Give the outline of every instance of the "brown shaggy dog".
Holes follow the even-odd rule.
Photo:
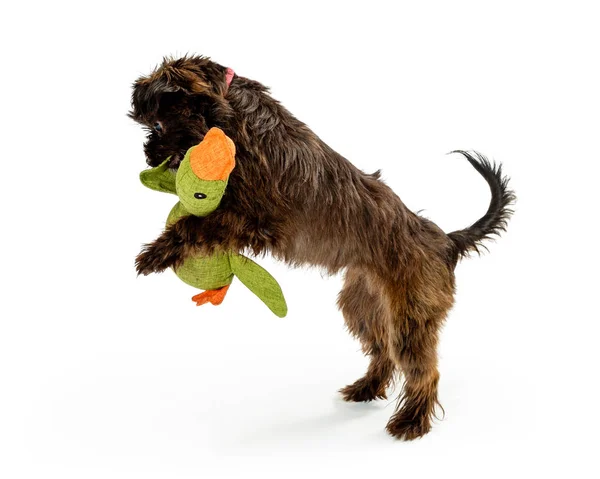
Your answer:
[[[480,155],[461,152],[490,185],[492,197],[488,212],[470,228],[447,234],[430,221],[408,210],[397,195],[374,174],[363,173],[335,151],[268,94],[268,89],[259,83],[236,75],[228,86],[226,68],[203,57],[185,57],[177,60],[167,59],[154,72],[135,81],[130,116],[150,130],[145,147],[148,165],[156,166],[171,154],[171,167],[177,167],[187,149],[201,141],[210,127],[220,127],[234,140],[237,149],[236,164],[220,208],[207,217],[188,216],[169,226],[159,238],[144,247],[136,260],[137,272],[144,275],[179,266],[186,256],[211,253],[217,250],[251,250],[257,254],[268,252],[292,265],[316,265],[326,268],[331,274],[345,270],[345,284],[337,300],[350,332],[359,339],[371,361],[366,375],[340,391],[346,401],[369,401],[384,397],[396,370],[403,373],[405,381],[398,407],[386,426],[391,436],[411,440],[428,433],[437,403],[438,374],[436,349],[440,327],[453,303],[455,289],[454,270],[459,258],[479,248],[481,240],[504,229],[511,210],[506,208],[515,199],[499,169]]]

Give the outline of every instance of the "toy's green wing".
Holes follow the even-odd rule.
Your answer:
[[[140,173],[140,181],[147,187],[153,190],[169,193],[176,194],[176,173],[168,168],[170,157],[157,167],[145,170]]]
[[[245,286],[249,288],[258,298],[262,300],[265,304],[273,313],[279,317],[284,317],[287,313],[287,305],[281,289],[275,278],[263,268],[256,263],[244,256],[236,254],[230,254],[230,264],[233,272]]]

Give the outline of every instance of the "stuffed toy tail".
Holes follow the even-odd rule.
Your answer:
[[[253,292],[273,313],[279,317],[284,317],[287,313],[287,305],[280,286],[272,275],[252,260],[242,255],[231,254],[230,259],[230,264],[233,272],[245,286]]]

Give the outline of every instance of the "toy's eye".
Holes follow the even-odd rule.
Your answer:
[[[194,197],[197,199],[204,199],[208,196],[206,194],[197,192],[197,193],[194,194]]]
[[[160,133],[163,131],[163,127],[161,122],[158,121],[154,123],[153,128],[155,131]]]

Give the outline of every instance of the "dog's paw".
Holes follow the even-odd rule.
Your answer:
[[[401,410],[393,416],[389,421],[386,427],[387,432],[392,436],[397,439],[409,441],[422,437],[431,430],[431,423],[428,416],[419,416],[413,417],[403,414]]]
[[[143,275],[145,276],[153,273],[153,264],[154,262],[152,256],[146,251],[142,251],[136,258],[135,263],[136,271],[138,275]]]
[[[385,386],[378,382],[365,378],[361,378],[354,383],[343,388],[339,391],[342,395],[343,399],[348,402],[367,402],[379,399],[387,399],[385,391]]]
[[[136,258],[135,265],[138,275],[147,275],[164,271],[168,266],[168,258],[155,248],[147,247],[141,251]]]

